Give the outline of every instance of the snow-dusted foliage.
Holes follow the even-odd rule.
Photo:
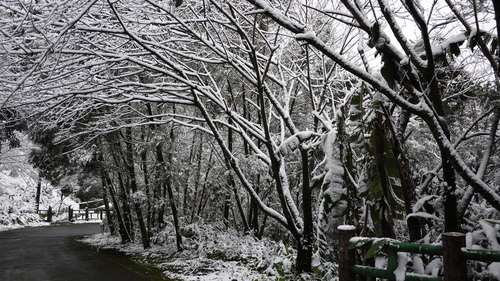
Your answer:
[[[326,162],[325,167],[326,173],[323,182],[323,189],[321,193],[322,201],[320,208],[320,219],[328,223],[328,217],[340,217],[347,212],[347,190],[345,189],[344,178],[344,168],[340,158],[341,154],[341,150],[339,148],[341,144],[334,129],[332,131],[325,135],[322,144],[325,155],[325,160]],[[326,214],[330,214],[327,217]]]
[[[15,148],[8,148],[6,144],[0,154],[0,230],[15,227],[21,227],[29,225],[37,225],[42,223],[42,218],[36,212],[36,199],[37,187],[39,178],[38,171],[31,166],[28,162],[27,155],[33,146],[27,139],[25,135],[17,132],[17,137],[20,141],[20,146]],[[39,210],[46,210],[51,205],[56,213],[62,203],[66,208],[68,203],[73,203],[73,201],[62,201],[61,198],[60,190],[43,181],[41,187],[41,192]],[[67,213],[65,217],[67,220]]]
[[[259,280],[274,280],[282,278],[301,278],[293,274],[295,251],[281,242],[277,242],[266,239],[259,240],[250,235],[242,235],[233,230],[226,230],[223,224],[218,225],[198,223],[189,227],[196,229],[196,235],[185,237],[185,248],[183,252],[176,252],[174,244],[174,233],[168,228],[157,234],[155,239],[166,242],[158,244],[145,252],[139,244],[130,244],[122,245],[117,237],[111,236],[107,233],[94,235],[80,240],[100,249],[114,249],[131,255],[135,260],[154,265],[162,271],[165,277],[173,279],[188,280]],[[169,240],[159,237],[161,236],[172,236]]]
[[[332,130],[322,138],[322,147],[325,153],[325,169],[326,171],[319,195],[318,217],[317,228],[317,234],[318,252],[325,262],[335,256],[335,251],[332,245],[331,237],[338,224],[341,224],[341,217],[345,215],[348,211],[348,194],[344,179],[344,168],[341,159],[341,151],[339,147],[342,145],[337,136],[337,130]]]
[[[23,170],[22,174],[17,174],[21,171],[11,170],[6,170],[5,168],[0,171],[0,227],[15,225],[27,225],[33,222],[38,222],[42,219],[36,213],[35,198],[37,181],[28,175],[27,176]]]

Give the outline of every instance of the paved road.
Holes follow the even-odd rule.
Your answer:
[[[145,268],[137,266],[130,262],[126,258],[115,255],[96,253],[75,243],[73,239],[77,236],[99,233],[100,229],[98,224],[79,224],[73,225],[43,227],[19,229],[0,233],[0,280],[5,281],[131,281],[160,280],[157,273],[146,272]]]

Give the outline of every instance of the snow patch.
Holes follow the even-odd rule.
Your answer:
[[[341,225],[336,228],[339,230],[344,230],[346,231],[351,230],[355,230],[355,226],[351,225]]]
[[[397,281],[403,281],[405,280],[406,272],[406,267],[408,262],[408,258],[407,253],[401,252],[399,252],[397,253],[398,257],[398,265],[394,273]]]

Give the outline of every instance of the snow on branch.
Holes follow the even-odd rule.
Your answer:
[[[294,151],[296,149],[297,149],[300,144],[314,137],[320,137],[321,135],[315,132],[311,131],[304,131],[295,134],[291,136],[285,140],[279,145],[278,149],[279,153],[283,156],[287,155]]]

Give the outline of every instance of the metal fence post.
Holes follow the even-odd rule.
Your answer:
[[[355,249],[348,249],[350,239],[355,236],[355,227],[350,225],[342,225],[337,228],[338,229],[339,251],[339,281],[355,281],[355,274],[352,270],[352,267],[356,264],[355,257]]]
[[[467,281],[467,263],[466,259],[462,258],[462,253],[461,248],[466,246],[466,235],[462,233],[454,232],[447,232],[442,235],[443,258],[444,276],[444,281]]]

